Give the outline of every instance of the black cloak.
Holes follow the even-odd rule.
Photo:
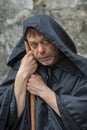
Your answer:
[[[66,33],[60,26],[57,22],[53,20],[50,16],[42,14],[43,15],[40,15],[34,16],[24,21],[23,30],[24,31],[23,35],[17,44],[12,53],[7,64],[11,69],[10,70],[6,80],[3,83],[0,87],[0,130],[28,130],[31,128],[30,124],[30,120],[29,113],[30,115],[29,106],[29,94],[27,91],[26,98],[26,104],[23,112],[20,118],[18,120],[17,113],[17,109],[15,97],[13,89],[15,77],[17,72],[20,65],[21,60],[25,54],[24,42],[24,35],[27,27],[33,27],[39,31],[41,33],[59,49],[65,56],[65,59],[51,67],[47,66],[47,67],[40,64],[37,70],[37,74],[38,72],[42,77],[43,78],[45,83],[56,93],[56,98],[59,109],[61,116],[59,117],[49,105],[36,95],[35,102],[36,124],[36,130],[87,130],[87,59],[77,55],[76,49],[72,41]]]

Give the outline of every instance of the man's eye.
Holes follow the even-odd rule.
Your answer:
[[[47,45],[50,43],[47,39],[44,39],[44,44]]]
[[[33,48],[36,48],[38,44],[36,43],[32,43],[29,45]]]

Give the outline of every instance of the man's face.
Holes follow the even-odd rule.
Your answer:
[[[27,33],[27,40],[29,44],[31,50],[33,54],[37,60],[38,61],[42,64],[46,66],[48,65],[52,65],[56,63],[60,58],[60,51],[51,43],[45,38],[44,39],[43,35],[37,34],[34,36],[29,36]]]

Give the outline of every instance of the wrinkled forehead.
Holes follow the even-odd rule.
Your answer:
[[[27,38],[27,36],[30,37],[34,37],[38,36],[43,37],[41,36],[45,37],[43,35],[34,28],[33,27],[29,27],[28,29],[27,27],[25,34],[25,38]]]
[[[30,42],[35,43],[39,42],[37,43],[41,42],[41,43],[45,40],[46,40],[44,36],[42,35],[35,34],[37,35],[33,36],[35,35],[31,35],[31,36],[27,34],[27,40],[30,44]]]

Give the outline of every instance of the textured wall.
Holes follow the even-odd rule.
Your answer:
[[[87,56],[87,0],[46,0],[18,0],[1,0],[0,3],[0,83],[4,80],[8,72],[9,68],[7,68],[6,63],[9,56],[10,55],[13,48],[14,47],[21,36],[22,34],[22,23],[24,19],[33,15],[43,13],[51,15],[54,19],[60,23],[70,36],[72,38],[76,45],[78,50],[78,53],[84,56]]]

